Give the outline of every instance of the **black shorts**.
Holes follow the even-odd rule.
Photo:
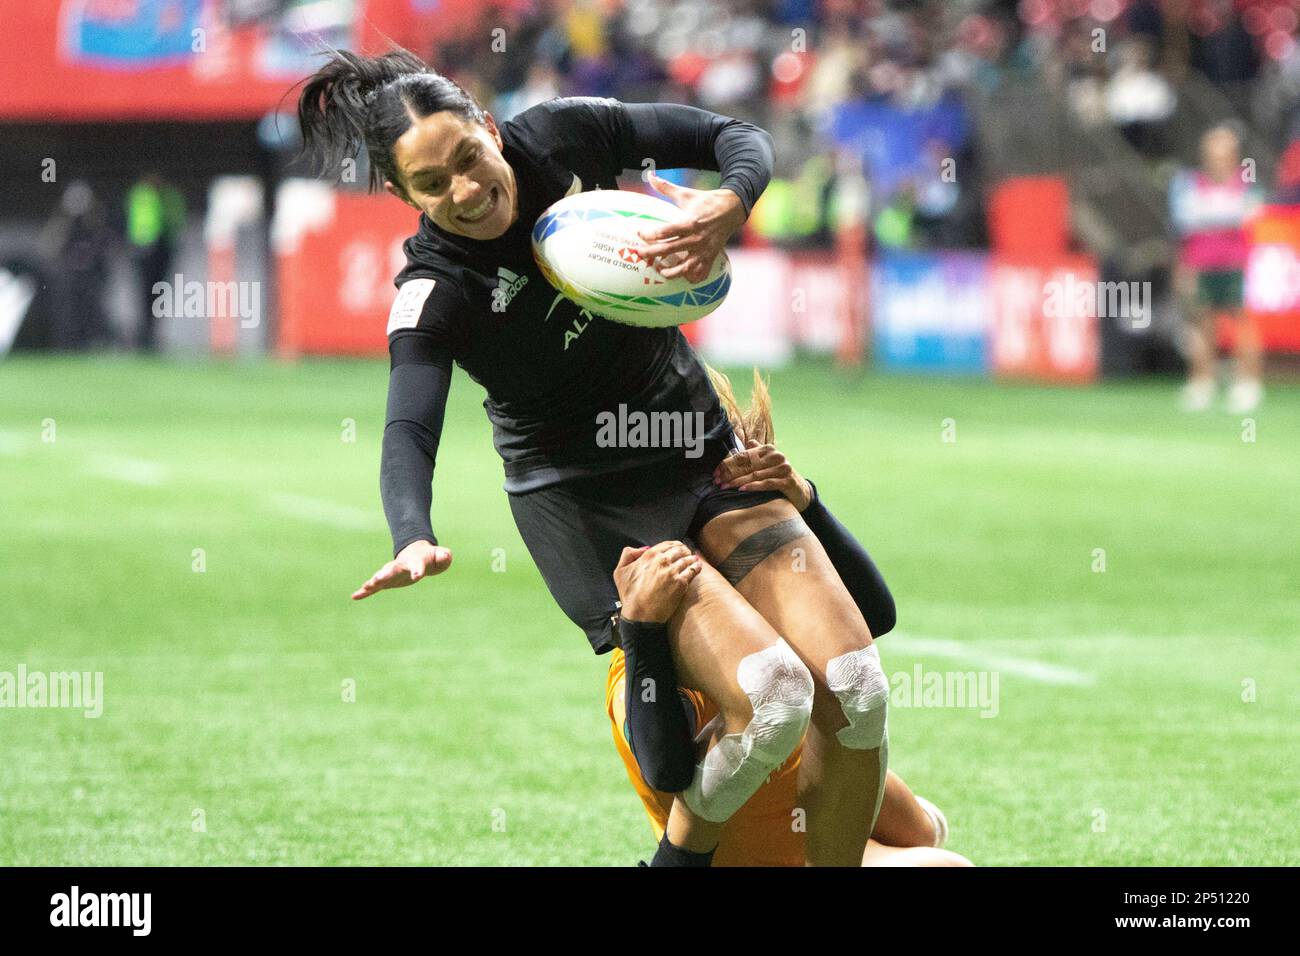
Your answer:
[[[666,540],[680,540],[693,548],[700,529],[716,516],[784,497],[777,491],[744,492],[713,485],[711,460],[708,455],[698,460],[674,458],[666,464],[570,480],[531,492],[509,495],[512,512],[518,529],[551,594],[568,617],[585,632],[596,654],[606,653],[617,645],[613,626],[619,598],[612,575],[624,547],[650,546]]]

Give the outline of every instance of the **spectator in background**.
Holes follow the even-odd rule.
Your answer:
[[[1248,249],[1243,224],[1261,203],[1261,194],[1242,172],[1239,135],[1231,126],[1223,125],[1210,129],[1201,139],[1201,169],[1182,172],[1173,179],[1170,196],[1171,218],[1181,243],[1175,287],[1182,298],[1189,344],[1189,378],[1182,392],[1182,407],[1195,411],[1207,409],[1214,397],[1214,319],[1217,313],[1233,320],[1236,328],[1236,380],[1227,394],[1227,410],[1236,414],[1252,411],[1262,399],[1260,338],[1258,331],[1243,311],[1243,278]]]
[[[518,89],[497,96],[494,114],[499,123],[508,120],[530,108],[552,98],[566,94],[561,93],[558,74],[552,65],[544,60],[537,60],[530,65],[525,81]]]
[[[58,209],[46,225],[39,240],[42,253],[51,264],[52,304],[52,344],[55,349],[78,350],[111,344],[112,340],[104,305],[104,294],[109,274],[108,261],[113,241],[102,207],[89,184],[76,179],[63,192]]]
[[[914,230],[916,214],[915,189],[914,183],[909,180],[901,183],[876,214],[873,225],[873,233],[877,247],[883,250],[898,250],[912,248],[915,243]]]
[[[1194,40],[1191,52],[1191,65],[1199,70],[1232,102],[1235,114],[1242,116],[1250,115],[1250,82],[1258,75],[1261,63],[1254,39],[1246,29],[1240,12],[1234,8],[1232,0],[1213,0],[1206,4],[1205,15],[1214,28]]]
[[[816,48],[816,54],[800,96],[800,105],[805,112],[816,119],[824,119],[834,105],[850,98],[855,93],[850,79],[856,74],[865,76],[870,64],[870,57],[862,24],[848,17],[840,17],[827,25],[824,37]]]
[[[755,205],[749,224],[750,233],[783,248],[805,248],[830,245],[831,237],[827,213],[834,171],[831,159],[823,152],[815,151],[803,161],[796,176],[774,176],[765,190],[762,200]]]
[[[1101,127],[1107,122],[1107,61],[1105,56],[1094,51],[1091,29],[1084,20],[1074,20],[1063,25],[1062,38],[1053,56],[1049,55],[1045,65],[1053,74],[1053,78],[1064,85],[1069,106],[1076,120],[1086,128]]]
[[[914,224],[919,244],[929,247],[960,244],[952,225],[952,221],[961,194],[956,175],[956,161],[952,147],[939,139],[931,139],[925,143],[925,160],[920,174],[916,178]]]
[[[1133,147],[1149,157],[1162,158],[1168,153],[1166,125],[1177,105],[1176,95],[1168,80],[1153,67],[1153,50],[1149,41],[1142,37],[1133,37],[1123,42],[1117,51],[1120,64],[1106,86],[1105,103],[1108,117]]]
[[[155,173],[149,173],[131,187],[127,194],[125,206],[127,238],[132,248],[141,289],[142,313],[135,344],[142,351],[153,351],[157,349],[156,330],[157,321],[153,308],[155,297],[154,288],[158,283],[173,281],[173,262],[185,224],[185,204],[180,192],[166,183]]]

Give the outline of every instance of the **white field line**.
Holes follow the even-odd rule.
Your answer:
[[[162,463],[150,460],[111,455],[93,455],[87,461],[85,470],[97,476],[140,486],[157,487],[169,481],[171,477],[170,470]]]
[[[170,468],[157,461],[118,455],[92,454],[83,461],[83,472],[96,476],[135,485],[155,487],[163,484],[171,479]],[[26,454],[35,446],[35,442],[26,436],[0,431],[0,455],[13,457]]]
[[[0,456],[17,456],[25,453],[30,450],[34,442],[27,436],[12,432],[0,431]]]
[[[264,497],[265,506],[279,514],[343,530],[370,531],[383,527],[383,523],[373,515],[361,509],[307,496],[284,493],[273,493]],[[161,462],[124,456],[97,454],[87,458],[84,467],[85,472],[99,477],[145,487],[159,487],[172,479],[171,470]],[[29,451],[33,443],[24,437],[0,431],[0,455],[19,455]]]
[[[951,659],[969,661],[982,669],[1016,675],[1041,683],[1062,686],[1090,686],[1095,683],[1096,677],[1089,673],[1032,659],[988,652],[981,647],[977,638],[967,642],[908,634],[901,632],[891,632],[884,641],[886,656],[893,645],[901,645],[901,650],[911,655],[922,656],[929,655]]]
[[[344,530],[365,531],[375,531],[384,527],[383,521],[361,509],[311,497],[284,493],[274,493],[266,497],[266,503],[272,510],[287,516]]]
[[[83,471],[95,476],[142,486],[158,486],[171,480],[171,472],[164,464],[151,460],[118,455],[92,454],[83,461]],[[26,454],[34,448],[36,443],[26,436],[0,430],[0,455],[13,457]]]

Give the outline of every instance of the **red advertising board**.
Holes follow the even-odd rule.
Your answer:
[[[993,307],[990,362],[994,375],[1067,382],[1086,382],[1096,380],[1099,368],[1098,296],[1100,289],[1096,264],[1089,256],[1073,255],[1027,258],[995,254],[990,272]]]
[[[845,315],[853,297],[849,295],[850,285],[843,269],[832,255],[822,252],[803,252],[790,254],[789,294],[782,299],[782,304],[789,302],[791,332],[796,345],[810,352],[831,353],[841,348],[846,337]],[[859,308],[863,308],[864,293],[860,290],[856,297],[859,301]],[[863,272],[870,264],[864,263]]]
[[[1269,351],[1300,352],[1300,206],[1269,206],[1264,208],[1247,227],[1250,249],[1245,278],[1245,304],[1248,315],[1260,331],[1264,348]]]
[[[1036,177],[1015,177],[1001,182],[991,190],[988,201],[988,220],[990,237],[994,251],[1019,256],[1066,255],[1069,236],[1069,195],[1067,182],[1060,176]]]
[[[386,321],[396,290],[392,280],[405,263],[401,244],[416,231],[418,214],[387,196],[337,192],[314,181],[294,181],[285,184],[278,199],[275,232],[279,310],[278,353],[288,357],[304,354],[355,355],[383,355],[387,352]]]
[[[391,40],[426,56],[438,38],[464,28],[483,12],[476,0],[337,0],[331,3],[295,1],[265,6],[261,15],[235,18],[240,5],[212,0],[6,0],[0,4],[0,120],[52,122],[121,119],[254,119],[293,99],[285,92],[314,69],[323,45],[375,53],[387,48]]]

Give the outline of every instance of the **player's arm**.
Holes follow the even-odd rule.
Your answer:
[[[620,130],[619,157],[625,169],[646,169],[646,160],[652,160],[656,168],[688,168],[714,170],[721,174],[720,190],[731,191],[740,201],[745,219],[770,180],[774,163],[772,139],[767,132],[754,124],[689,106],[672,103],[622,103],[626,116],[625,127]]]
[[[646,257],[665,259],[659,270],[666,279],[683,273],[692,281],[703,280],[730,237],[738,230],[770,180],[774,166],[771,135],[751,123],[692,107],[673,103],[626,103],[606,98],[576,97],[551,101],[540,108],[554,119],[555,132],[572,168],[590,167],[612,176],[626,169],[687,168],[715,170],[721,173],[721,186],[714,190],[696,190],[666,182],[650,172],[647,181],[680,208],[680,221],[642,232]]]
[[[896,605],[882,575],[867,551],[852,534],[826,507],[810,480],[808,485],[812,493],[811,503],[802,513],[803,520],[821,543],[850,595],[859,608],[873,637],[878,638],[893,629],[896,623]]]
[[[718,170],[722,177],[718,190],[697,190],[667,182],[651,171],[647,182],[677,205],[683,215],[682,222],[645,229],[640,234],[646,245],[641,252],[649,259],[665,258],[658,271],[667,279],[683,274],[692,282],[707,278],[713,262],[745,220],[773,175],[773,149],[770,134],[753,124],[681,104],[651,103],[624,105],[630,132],[622,138],[624,168],[644,169],[647,160],[652,160],[657,168],[689,168]]]
[[[682,600],[689,584],[702,567],[700,558],[679,542],[669,540],[649,548],[625,548],[613,575],[622,605],[618,627],[620,643],[625,655],[625,719],[628,739],[644,781],[657,791],[676,794],[689,786],[695,772],[695,750],[691,723],[679,694],[668,642],[667,623]]]
[[[381,497],[393,542],[394,559],[386,563],[351,596],[360,601],[381,590],[407,586],[428,575],[444,572],[453,560],[450,550],[439,546],[431,526],[432,482],[452,373],[452,356],[435,316],[425,319],[435,306],[429,294],[436,284],[430,279],[421,279],[422,286],[403,287],[390,315],[390,373],[380,472]]]
[[[746,442],[746,450],[729,456],[715,470],[715,481],[724,487],[734,487],[744,491],[776,490],[782,493],[794,504],[808,526],[822,545],[850,595],[861,611],[873,637],[879,637],[892,630],[896,622],[896,607],[892,596],[879,570],[864,547],[831,513],[819,496],[814,485],[795,470],[786,457],[771,444],[761,445],[751,440]]]

